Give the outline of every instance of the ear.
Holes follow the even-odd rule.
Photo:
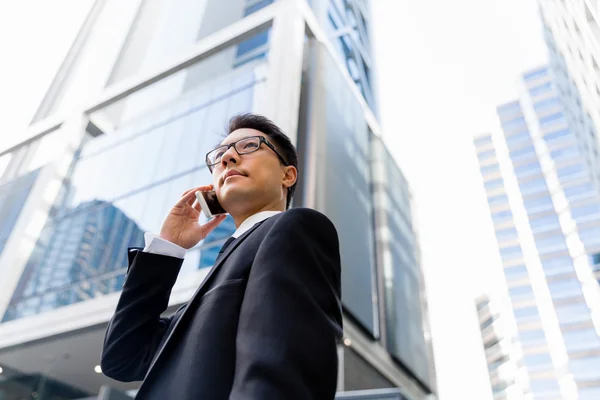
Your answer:
[[[284,170],[284,175],[282,181],[283,187],[284,185],[287,189],[288,188],[292,186],[296,183],[297,179],[297,169],[293,166],[286,166]]]

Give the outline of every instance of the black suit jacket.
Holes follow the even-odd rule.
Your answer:
[[[255,225],[227,248],[189,302],[168,317],[160,318],[167,307],[170,294],[183,260],[173,257],[144,253],[138,249],[130,251],[129,270],[115,313],[107,327],[101,364],[104,374],[120,381],[143,381],[136,398],[157,400],[216,399],[286,399],[334,399],[338,367],[336,345],[342,334],[339,243],[336,230],[330,220],[322,214],[311,209],[296,208],[271,217]]]

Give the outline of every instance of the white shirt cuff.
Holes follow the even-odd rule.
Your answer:
[[[142,251],[154,254],[163,255],[184,259],[187,251],[186,249],[181,247],[158,236],[147,231],[144,235],[145,243],[145,247]]]

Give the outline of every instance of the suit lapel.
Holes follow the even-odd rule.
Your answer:
[[[221,266],[231,253],[256,229],[265,221],[261,221],[256,224],[246,232],[231,243],[216,261],[215,265],[214,265],[189,301],[187,306],[176,322],[168,337],[164,342],[162,347],[158,350],[159,352],[154,358],[146,374],[146,379],[150,373],[150,372],[162,354],[181,321],[183,320],[190,311],[197,300],[202,297],[212,277]]]

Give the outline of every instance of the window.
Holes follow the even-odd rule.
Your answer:
[[[582,164],[575,164],[560,168],[557,170],[557,174],[559,178],[563,180],[568,179],[573,179],[573,175],[583,174],[587,171],[586,170]]]
[[[510,155],[514,162],[518,159],[516,158],[523,159],[535,155],[535,149],[532,145],[530,146],[512,150],[511,148],[509,151]]]
[[[521,125],[525,126],[525,119],[522,115],[518,117],[507,121],[502,121],[502,125],[505,130],[512,128],[516,126],[521,126]]]
[[[243,41],[237,46],[235,66],[238,67],[252,60],[266,57],[266,55],[268,48],[269,35],[270,31],[267,29]]]
[[[570,131],[569,129],[561,129],[561,130],[550,132],[544,135],[544,140],[547,142],[561,138],[565,137],[569,137],[574,138],[574,136]]]
[[[499,195],[488,198],[488,202],[490,206],[494,205],[503,204],[508,204],[508,199],[506,195],[504,194],[500,195]]]
[[[484,187],[488,190],[499,188],[504,186],[502,178],[498,178],[484,183]]]
[[[507,279],[511,279],[522,278],[527,276],[527,269],[525,265],[516,265],[518,266],[505,267],[504,269],[504,273]]]
[[[552,89],[552,84],[553,83],[549,82],[541,85],[538,85],[529,89],[529,92],[532,97],[534,97],[546,92],[550,92]]]
[[[600,214],[600,205],[596,204],[589,204],[581,206],[571,208],[571,217],[579,221],[580,220],[585,220],[591,218],[589,217],[594,217]]]
[[[593,328],[586,328],[584,329],[563,331],[563,338],[565,342],[566,347],[568,352],[573,352],[589,350],[598,349],[600,348],[600,340],[596,332]]]
[[[248,3],[254,3],[246,7],[244,14],[244,16],[247,16],[255,12],[256,12],[270,4],[273,3],[273,0],[260,0],[258,1],[248,1]]]
[[[476,138],[474,141],[475,145],[479,147],[488,145],[492,143],[492,139],[491,136],[484,136],[482,137]]]
[[[564,305],[556,306],[555,310],[560,324],[570,324],[583,322],[587,321],[591,318],[589,309],[584,302],[580,302],[580,303]]]
[[[581,283],[577,279],[573,278],[548,282],[548,288],[550,292],[553,299],[562,299],[577,296],[582,294],[581,289]]]
[[[570,147],[562,148],[554,150],[550,152],[550,156],[556,161],[558,160],[571,158],[575,158],[580,156],[580,152],[576,146],[572,146]]]
[[[531,81],[544,77],[548,76],[548,69],[549,68],[546,67],[539,69],[524,74],[524,79],[527,81]]]
[[[540,164],[536,161],[528,164],[521,165],[514,167],[514,171],[517,176],[517,177],[521,178],[527,176],[538,174],[541,174],[541,168]]]
[[[592,227],[590,228],[586,228],[579,231],[579,235],[580,239],[584,244],[584,245],[589,246],[596,245],[600,243],[600,227]]]
[[[532,142],[528,131],[524,131],[519,133],[512,135],[506,137],[506,142],[509,149],[512,148],[522,147],[524,144]]]
[[[539,314],[538,310],[536,306],[531,306],[533,307],[519,308],[514,309],[514,314],[516,319],[518,323],[523,323],[528,322],[532,320],[539,319]]]
[[[555,97],[554,97],[547,99],[534,103],[534,107],[537,113],[544,109],[549,108],[560,106],[561,106],[561,103],[559,99]]]
[[[557,379],[532,379],[530,382],[530,388],[533,393],[539,395],[546,394],[550,394],[554,393],[556,395],[552,398],[561,397],[560,392],[560,388]],[[538,398],[535,395],[534,398]]]
[[[519,331],[519,337],[521,341],[524,345],[529,345],[529,346],[541,343],[541,342],[545,342],[545,334],[543,330],[540,329],[536,330]]]
[[[484,166],[483,166],[480,168],[482,176],[483,175],[487,175],[501,171],[499,169],[499,165],[497,164],[490,164],[492,165]]]
[[[568,249],[564,238],[561,234],[560,236],[553,236],[538,238],[536,238],[536,245],[539,253],[544,254],[561,251],[567,251]]]
[[[540,118],[539,121],[540,125],[544,125],[552,123],[558,120],[564,120],[564,114],[563,112],[559,112]]]
[[[509,288],[509,293],[511,297],[521,297],[519,296],[528,297],[532,297],[533,295],[532,287],[528,284],[525,285],[512,287]]]
[[[524,354],[524,362],[527,367],[530,371],[537,371],[552,368],[552,360],[549,354],[545,353],[539,354]]]
[[[480,329],[482,330],[486,328],[492,324],[494,320],[493,317],[489,317],[489,318],[480,324]]]
[[[493,149],[489,150],[481,152],[478,153],[478,159],[481,161],[489,159],[495,156],[495,151],[496,150]]]
[[[542,260],[542,266],[546,275],[549,276],[566,273],[574,272],[574,269],[571,256],[566,255],[565,256],[555,257],[548,259]]]
[[[512,219],[512,214],[510,210],[502,210],[504,211],[500,211],[493,213],[492,214],[492,218],[495,223],[498,224],[509,220]]]
[[[530,220],[530,226],[533,232],[536,233],[547,231],[553,229],[560,229],[560,225],[556,215],[545,215],[547,216],[538,217]]]
[[[595,400],[600,399],[600,387],[596,386],[592,386],[594,387],[585,387],[579,388],[579,393],[578,391],[579,396],[578,399],[581,400]]]
[[[524,199],[524,205],[529,213],[539,212],[545,210],[553,210],[553,203],[551,198],[547,196],[541,196],[543,197],[527,198]]]
[[[565,196],[570,199],[576,197],[585,197],[595,195],[596,193],[594,186],[589,182],[580,185],[568,187],[564,189]]]
[[[543,191],[547,191],[547,187],[544,178],[540,178],[528,181],[519,181],[519,185],[523,196]]]
[[[517,100],[512,102],[501,105],[497,107],[497,113],[502,116],[503,115],[508,115],[516,113],[521,111],[520,104]]]
[[[488,365],[488,371],[491,372],[495,370],[507,361],[507,357],[503,356],[496,361],[489,364]]]
[[[521,248],[518,244],[517,246],[506,247],[504,248],[500,248],[500,253],[503,260],[509,260],[517,258],[522,257],[522,253]]]
[[[517,239],[518,235],[517,231],[515,227],[511,227],[509,228],[508,228],[496,231],[496,236],[499,241],[501,240],[512,239]]]
[[[599,253],[595,253],[588,256],[589,262],[591,265],[593,270],[596,271],[600,271],[600,255]]]

